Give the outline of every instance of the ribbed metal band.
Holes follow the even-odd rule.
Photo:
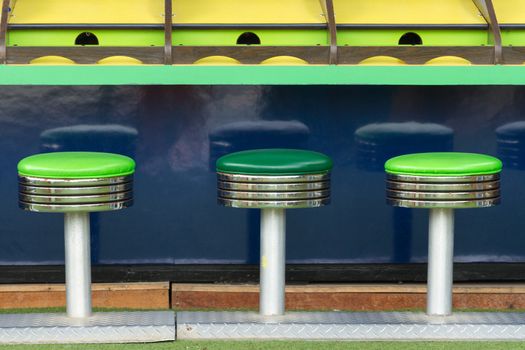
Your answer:
[[[92,212],[107,211],[118,210],[132,206],[134,200],[132,199],[122,201],[102,203],[82,204],[77,204],[73,205],[69,204],[48,204],[30,203],[19,201],[19,207],[25,210],[39,212],[57,213],[74,212]]]
[[[224,190],[247,191],[267,192],[306,191],[312,191],[328,189],[330,188],[330,181],[312,182],[286,183],[246,183],[234,182],[218,181],[218,188]]]
[[[133,175],[128,176],[123,176],[104,178],[84,178],[80,179],[62,178],[63,179],[19,176],[19,207],[25,210],[43,212],[71,212],[104,211],[118,210],[132,205],[133,201]]]
[[[221,181],[231,182],[252,183],[286,183],[309,182],[316,182],[325,181],[330,179],[330,172],[328,172],[317,174],[291,175],[248,175],[225,173],[217,172],[218,180]]]
[[[427,191],[434,192],[448,192],[450,191],[454,192],[459,191],[481,191],[494,190],[500,188],[500,181],[493,181],[469,183],[415,183],[391,181],[387,181],[387,188],[392,190],[413,191],[418,191],[423,192]]]
[[[218,177],[218,203],[225,206],[241,208],[303,208],[318,207],[329,203],[330,199],[330,172],[318,174],[273,176],[267,175],[263,176],[241,175],[237,174],[217,173]]]
[[[499,189],[494,190],[484,191],[458,192],[432,192],[410,191],[387,190],[387,197],[394,199],[405,199],[428,200],[443,200],[447,201],[462,200],[475,200],[499,197],[500,193]]]
[[[387,186],[386,195],[388,204],[395,206],[413,208],[467,208],[488,207],[496,205],[500,203],[500,177],[499,173],[486,175],[466,176],[418,176],[387,174]]]
[[[107,194],[91,195],[81,195],[77,196],[69,195],[56,196],[44,195],[34,195],[19,193],[19,200],[22,202],[37,204],[66,204],[70,205],[100,203],[111,202],[127,200],[133,197],[133,191],[127,191],[125,192],[120,192]]]
[[[229,207],[242,208],[300,208],[311,208],[318,207],[326,205],[330,203],[330,197],[325,198],[306,200],[284,200],[276,201],[250,200],[228,199],[218,197],[218,204]]]
[[[412,200],[391,198],[387,197],[386,203],[393,206],[411,208],[454,208],[458,209],[465,208],[474,208],[489,207],[494,206],[500,204],[500,197],[486,199],[480,200],[466,200],[462,201],[458,200],[454,201],[422,200]]]
[[[83,178],[79,179],[65,178],[49,178],[21,176],[19,176],[19,183],[22,185],[32,186],[51,187],[80,187],[91,186],[93,187],[119,184],[128,183],[133,181],[133,175],[113,177],[95,178]]]
[[[330,196],[330,190],[312,191],[284,192],[250,192],[232,191],[218,190],[218,197],[226,199],[235,199],[258,200],[300,200],[309,199],[324,198]]]
[[[461,176],[421,176],[403,175],[386,173],[387,181],[392,181],[414,183],[456,183],[454,184],[463,183],[475,183],[492,181],[496,181],[500,179],[500,174],[498,173],[491,174],[485,175]]]
[[[19,192],[21,193],[33,195],[95,195],[129,191],[133,188],[133,182],[128,182],[126,183],[118,184],[114,185],[98,186],[70,187],[51,187],[33,186],[29,186],[21,184],[19,186]]]

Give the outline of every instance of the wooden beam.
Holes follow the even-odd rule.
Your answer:
[[[158,282],[156,283],[97,283],[92,285],[93,307],[112,308],[153,309],[170,308],[170,286],[168,282]],[[64,307],[66,300],[65,286],[62,284],[17,284],[15,285],[0,285],[0,309]]]
[[[502,44],[501,30],[497,18],[492,0],[473,0],[473,1],[480,12],[489,26],[489,43],[494,46],[494,57],[493,64],[503,64],[504,60]]]
[[[337,27],[334,8],[333,4],[333,0],[321,0],[321,4],[323,11],[325,19],[326,19],[329,33],[329,48],[330,46],[329,55],[329,64],[338,64],[338,57],[337,34]]]
[[[475,64],[493,64],[493,48],[489,46],[419,46],[343,46],[339,47],[339,64],[356,64],[369,57],[378,56],[392,56],[400,59],[409,64],[423,64],[433,58],[441,56],[459,56],[464,58]]]
[[[92,46],[49,47],[24,47],[19,46],[7,48],[8,55],[7,64],[28,64],[32,58],[50,55],[56,55],[69,58],[80,64],[94,64],[101,59],[110,56],[128,56],[136,58],[147,64],[164,64],[164,51],[163,47],[114,47]]]
[[[171,65],[173,61],[172,33],[172,19],[173,15],[172,10],[172,0],[165,0],[165,11],[164,17],[165,15],[164,30],[165,37],[164,48],[164,65]]]
[[[338,64],[356,64],[366,58],[380,55],[393,56],[403,60],[409,64],[422,64],[435,57],[449,55],[460,56],[470,61],[474,64],[493,64],[493,48],[488,46],[343,46],[338,48]],[[326,64],[329,56],[329,47],[325,46],[177,46],[172,59],[173,64],[191,64],[201,58],[212,55],[222,55],[234,58],[245,64],[257,64],[270,57],[282,55],[292,55],[303,59],[312,64]],[[57,55],[69,58],[80,64],[93,64],[106,56],[122,55],[136,58],[147,64],[166,64],[164,47],[114,47],[92,46],[50,47],[17,47],[7,47],[8,58],[7,64],[27,64],[33,58],[49,55]],[[511,49],[505,48],[507,64],[521,64],[525,59],[525,47],[512,47]]]
[[[408,309],[424,309],[426,302],[426,284],[324,284],[317,285],[290,285],[286,287],[286,306],[288,310],[343,310],[378,311]],[[172,297],[172,307],[185,309],[200,308],[214,308],[219,309],[232,308],[236,309],[241,308],[257,309],[259,296],[258,285],[216,285],[194,284],[175,284],[171,285]],[[504,309],[512,310],[525,308],[525,284],[456,284],[453,289],[453,302],[455,308]]]
[[[0,19],[0,64],[7,64],[7,28],[8,24],[9,12],[10,0],[3,0],[2,5]]]

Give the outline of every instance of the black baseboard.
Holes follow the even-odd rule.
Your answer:
[[[171,281],[179,283],[244,283],[257,282],[259,277],[258,265],[103,265],[92,267],[93,282],[142,282]],[[305,283],[403,283],[426,282],[426,264],[302,264],[287,266],[286,274],[287,282],[300,284]],[[525,282],[525,263],[455,263],[454,268],[454,282]],[[0,266],[0,284],[30,283],[64,283],[64,266]]]

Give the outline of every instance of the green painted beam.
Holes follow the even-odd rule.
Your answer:
[[[0,85],[525,85],[525,66],[417,66],[334,66],[320,65],[300,66],[267,66],[251,65],[229,66],[198,66],[186,65],[164,66],[160,65],[138,66],[108,66],[86,65],[60,66],[4,65],[0,67]]]

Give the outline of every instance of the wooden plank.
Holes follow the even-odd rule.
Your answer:
[[[92,284],[93,307],[116,308],[147,309],[155,309],[168,308],[170,305],[169,299],[170,297],[169,282],[159,282],[155,283],[123,283],[125,284],[114,283]],[[62,284],[41,284],[37,285],[0,285],[0,309],[26,308],[65,307],[65,286]]]
[[[172,36],[172,32],[173,28],[172,23],[173,16],[172,5],[172,0],[164,0],[164,40],[165,38],[164,45],[164,64],[171,65],[173,61],[172,53],[173,55]]]
[[[3,0],[0,11],[0,64],[5,64],[7,61],[7,32],[9,13],[9,8],[10,0]]]
[[[266,59],[274,56],[289,55],[301,58],[312,64],[328,64],[330,55],[330,48],[326,46],[178,46],[173,48],[173,64],[191,64],[201,58],[216,55],[221,55],[234,58],[245,64],[257,64]],[[494,55],[492,47],[488,46],[477,47],[473,46],[365,46],[339,46],[338,51],[338,64],[356,64],[366,58],[374,56],[392,56],[403,60],[409,64],[422,64],[435,57],[452,55],[462,57],[470,61],[474,64],[492,64]],[[78,46],[76,47],[7,47],[8,64],[27,64],[33,58],[50,55],[57,55],[67,57],[80,64],[92,64],[105,57],[119,55],[134,57],[147,64],[164,64],[164,47],[112,47],[90,46]],[[503,49],[506,56],[506,63],[513,64],[525,62],[525,47],[508,47]]]
[[[431,59],[442,56],[457,56],[462,57],[470,61],[474,64],[493,64],[493,48],[488,46],[484,47],[468,46],[344,46],[339,48],[339,64],[356,64],[367,58],[375,56],[390,56],[398,58],[404,61],[408,64],[423,64]]]
[[[342,285],[294,285],[286,287],[286,308],[293,310],[355,310],[362,311],[412,309],[423,309],[426,304],[426,286],[422,284],[397,285],[381,284]],[[258,305],[258,285],[216,285],[194,284],[172,284],[172,304],[174,308],[186,309],[199,308],[235,309],[242,308],[256,309]],[[520,309],[525,308],[525,284],[459,284],[454,287],[454,295],[453,300],[455,308],[506,309]]]
[[[287,293],[426,293],[426,284],[313,284],[311,285],[289,285],[285,288]],[[459,284],[454,286],[453,293],[496,294],[525,294],[525,284]],[[236,285],[194,284],[185,284],[173,283],[171,289],[175,292],[181,291],[188,292],[214,292],[235,293],[248,292],[246,293],[258,292],[258,285],[254,284]]]
[[[54,55],[66,57],[74,61],[79,64],[93,64],[103,58],[111,56],[128,56],[136,58],[147,64],[164,64],[164,47],[113,47],[91,46],[76,46],[74,47],[7,47],[8,59],[7,64],[28,64],[32,59],[43,56]]]
[[[325,46],[178,46],[174,48],[174,64],[190,64],[204,57],[218,55],[232,57],[244,64],[258,64],[265,59],[277,56],[285,55],[298,57],[305,60],[311,64],[328,64],[329,60],[329,47]]]
[[[337,50],[338,52],[337,39],[337,27],[334,9],[333,0],[321,0],[321,6],[323,10],[324,16],[326,20],[329,33],[329,45],[330,47],[329,64],[338,64],[338,57]]]
[[[487,23],[489,27],[489,43],[493,45],[494,53],[494,64],[501,64],[505,61],[503,59],[502,40],[501,31],[496,14],[492,0],[473,0],[473,1]]]

